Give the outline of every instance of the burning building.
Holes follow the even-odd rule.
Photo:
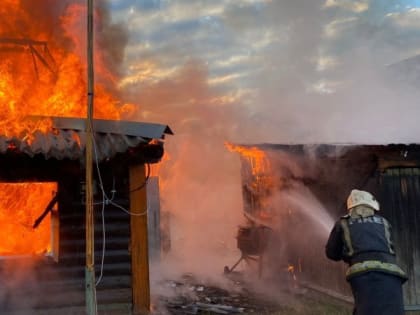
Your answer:
[[[263,278],[265,273],[283,282],[282,274],[291,270],[298,283],[346,300],[351,299],[351,292],[344,278],[346,265],[329,261],[325,257],[325,244],[335,220],[346,213],[346,198],[353,188],[371,191],[381,202],[381,214],[387,218],[393,227],[395,245],[397,252],[398,263],[407,273],[410,279],[404,286],[404,297],[407,310],[420,310],[420,267],[419,245],[420,236],[418,228],[420,224],[417,205],[420,201],[420,147],[416,145],[282,145],[262,144],[255,146],[229,146],[231,150],[239,152],[242,166],[242,181],[244,209],[248,229],[264,227],[273,232],[268,236],[267,244],[259,254],[263,259]],[[244,239],[240,230],[237,240]],[[243,251],[238,240],[238,246]]]
[[[1,136],[0,141],[0,174],[2,194],[0,217],[2,226],[2,240],[0,248],[0,267],[2,271],[1,306],[3,311],[18,311],[25,314],[38,310],[60,312],[69,308],[75,312],[84,313],[85,297],[84,271],[85,255],[85,186],[84,179],[85,121],[81,119],[53,118],[51,131],[47,133],[37,133],[30,144],[26,140]],[[144,288],[136,288],[135,279],[143,266],[136,265],[135,256],[138,249],[139,219],[146,214],[146,184],[150,175],[149,164],[158,162],[163,154],[163,144],[157,141],[172,131],[164,125],[118,121],[94,120],[96,165],[94,194],[95,222],[95,258],[98,278],[97,293],[99,309],[131,309],[135,292]]]
[[[72,314],[85,313],[85,199],[86,189],[85,178],[86,166],[85,155],[88,133],[85,119],[88,115],[87,98],[94,95],[95,105],[93,109],[94,205],[95,219],[94,223],[97,301],[100,310],[119,310],[125,314],[149,293],[140,287],[147,268],[139,262],[139,251],[148,251],[143,247],[139,248],[139,243],[147,239],[147,231],[143,228],[148,210],[146,206],[146,184],[150,176],[150,164],[159,162],[163,154],[163,137],[172,133],[167,125],[136,122],[137,105],[122,103],[118,87],[118,67],[122,60],[127,35],[120,25],[112,24],[105,2],[98,3],[95,9],[95,81],[92,90],[88,89],[86,53],[87,31],[86,22],[87,10],[85,0],[51,1],[6,0],[1,3],[0,14],[5,17],[0,23],[0,118],[0,178],[2,193],[0,204],[1,241],[0,246],[0,270],[3,280],[0,289],[0,306],[3,313],[29,314],[38,312],[55,314],[68,311]]]

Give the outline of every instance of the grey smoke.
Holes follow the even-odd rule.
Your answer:
[[[407,1],[324,1],[319,0],[238,2],[226,1],[159,1],[159,6],[148,6],[143,2],[123,8],[114,16],[127,22],[131,37],[126,51],[125,70],[127,76],[135,77],[136,71],[141,72],[138,80],[124,86],[126,98],[139,105],[139,111],[135,119],[167,123],[174,129],[176,136],[167,139],[165,146],[170,159],[162,164],[162,180],[167,183],[162,189],[165,207],[174,213],[178,234],[173,236],[175,245],[185,257],[186,269],[203,261],[210,263],[212,271],[223,265],[223,254],[216,257],[215,244],[222,238],[233,255],[235,228],[241,221],[241,199],[239,169],[239,161],[223,149],[223,142],[227,140],[239,143],[376,143],[417,142],[419,129],[417,121],[420,109],[417,105],[418,92],[409,87],[410,82],[396,81],[389,65],[396,64],[420,50],[420,27],[408,22],[419,13],[406,9]],[[208,84],[222,78],[222,84]],[[237,79],[229,80],[230,75]],[[150,73],[146,71],[152,65]]]

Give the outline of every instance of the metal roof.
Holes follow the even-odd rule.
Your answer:
[[[44,117],[52,119],[53,129],[49,133],[35,132],[32,139],[30,141],[26,138],[0,136],[0,154],[5,154],[9,152],[21,152],[31,157],[38,155],[42,155],[47,159],[55,159],[59,160],[66,159],[76,160],[84,158],[86,141],[86,120],[78,118]],[[134,148],[140,145],[149,143],[152,140],[164,139],[165,134],[173,134],[172,130],[166,125],[128,121],[100,120],[95,120],[92,121],[94,133],[95,142],[95,151],[98,161],[113,157],[118,153],[124,153],[130,148]]]

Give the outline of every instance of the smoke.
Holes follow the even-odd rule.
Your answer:
[[[107,2],[95,2],[94,15],[94,44],[95,80],[104,85],[118,97],[117,81],[121,75],[121,68],[123,61],[124,52],[128,41],[128,31],[124,24],[114,22],[111,17]],[[55,7],[56,9],[60,8],[61,10],[58,15],[61,29],[55,32],[55,41],[62,45],[62,40],[67,40],[68,44],[68,48],[70,52],[78,54],[81,60],[87,61],[87,9],[85,1],[77,0],[69,0]],[[51,23],[47,26],[51,29]]]
[[[21,259],[16,260],[11,260],[10,263],[7,259],[2,261],[2,267],[4,270],[5,278],[0,293],[1,304],[6,310],[11,307],[14,308],[18,306],[21,308],[30,310],[35,306],[34,301],[30,301],[27,299],[22,300],[22,296],[18,296],[19,289],[25,288],[33,288],[35,284],[34,262]]]
[[[420,13],[416,8],[407,8],[411,1],[348,1],[302,0],[290,2],[291,1],[249,1],[240,4],[220,1],[217,5],[203,1],[192,5],[183,1],[159,1],[158,11],[147,5],[132,6],[125,11],[133,39],[127,50],[127,58],[130,65],[127,76],[137,89],[146,90],[150,83],[168,79],[190,58],[201,59],[209,70],[208,84],[210,88],[217,88],[221,91],[220,106],[235,103],[237,111],[235,119],[223,128],[237,128],[231,140],[244,143],[272,142],[279,143],[397,143],[416,142],[418,108],[415,104],[419,92],[408,88],[409,82],[397,82],[395,74],[389,66],[418,53],[420,44],[415,18]]]
[[[28,0],[21,0],[19,1],[12,1],[5,3],[4,10],[8,10],[14,13],[0,23],[0,36],[8,38],[21,38],[45,41],[56,49],[66,47],[71,52],[75,47],[74,38],[70,38],[68,32],[62,27],[69,18],[70,11],[75,10],[73,13],[81,14],[77,18],[77,26],[72,24],[72,31],[77,33],[75,37],[81,43],[85,43],[86,33],[86,1],[78,0],[64,0],[59,2],[52,0],[45,0],[36,2]],[[126,28],[123,24],[113,22],[106,2],[98,2],[96,7],[95,20],[95,33],[97,48],[99,52],[104,52],[103,56],[108,72],[117,73],[123,61],[124,50],[128,40],[128,33]],[[83,53],[80,49],[79,53]]]
[[[215,278],[222,274],[224,265],[233,263],[238,255],[235,243],[235,237],[237,226],[241,221],[242,202],[241,197],[240,167],[237,156],[233,155],[226,150],[224,143],[232,130],[226,128],[233,120],[234,115],[229,113],[229,109],[214,106],[213,102],[218,96],[217,92],[209,89],[206,83],[207,74],[206,69],[201,62],[191,60],[171,79],[149,86],[134,96],[140,104],[139,120],[162,121],[169,124],[177,136],[168,138],[165,145],[167,160],[161,164],[160,175],[162,209],[171,213],[171,247],[169,267],[177,273],[190,272],[206,277],[211,275]]]
[[[261,51],[260,59],[264,61],[263,70],[252,79],[252,85],[258,92],[251,117],[252,125],[260,124],[263,129],[255,141],[305,143],[397,143],[416,142],[417,127],[413,118],[418,115],[418,108],[414,106],[417,92],[407,89],[408,82],[396,82],[388,66],[416,53],[414,47],[419,47],[419,38],[407,28],[397,27],[397,20],[407,21],[405,12],[391,15],[394,4],[388,4],[378,1],[360,1],[358,7],[353,7],[349,1],[273,1],[266,4],[265,9],[260,11],[257,19],[263,26],[255,27],[255,21],[238,25],[239,13],[234,8],[228,12],[226,19],[244,41],[250,41],[254,36],[255,30],[267,29],[274,33],[272,42],[267,49]],[[406,49],[401,49],[402,42],[407,43]],[[248,10],[253,12],[254,8],[249,5]],[[396,40],[398,31],[400,42]]]
[[[195,2],[178,0],[143,2],[125,7],[120,2],[115,15],[126,20],[131,36],[126,52],[126,77],[119,83],[130,101],[139,104],[138,120],[168,123],[176,135],[167,139],[165,146],[168,156],[161,169],[163,207],[172,213],[172,253],[177,263],[169,265],[175,270],[197,271],[212,276],[236,254],[234,240],[237,225],[243,224],[239,159],[224,149],[223,142],[250,143],[388,143],[417,141],[419,108],[415,105],[418,92],[408,88],[406,82],[396,81],[389,65],[416,54],[420,46],[419,37],[411,30],[419,28],[412,21],[419,11],[406,9],[407,2],[326,0],[272,1],[244,1],[239,4],[231,1]],[[323,205],[312,196],[304,186],[297,187],[274,197],[272,201],[275,206],[286,204],[293,208],[297,215],[311,222],[309,231],[305,225],[294,231],[310,234],[320,232],[324,241],[333,219],[323,214]]]
[[[56,298],[61,300],[51,301],[51,295],[52,291],[56,290],[60,283],[60,279],[54,268],[49,268],[47,257],[22,256],[1,258],[2,270],[2,285],[0,289],[0,302],[2,306],[2,312],[19,312],[27,314],[35,314],[37,308],[60,304],[63,305],[68,304],[71,294],[68,293],[62,296],[54,292]],[[33,294],[33,292],[38,292],[38,294]]]

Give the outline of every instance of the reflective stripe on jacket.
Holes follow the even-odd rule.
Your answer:
[[[353,264],[348,269],[346,273],[346,279],[348,280],[355,276],[356,276],[369,271],[379,271],[395,275],[400,277],[406,280],[407,276],[403,270],[395,264],[372,260],[368,260],[370,261],[365,261]]]
[[[351,257],[356,256],[361,253],[374,252],[379,252],[393,255],[395,254],[391,237],[390,225],[386,219],[378,215],[373,215],[368,217],[361,217],[353,218],[349,216],[343,217],[340,221],[343,231],[344,245],[344,255],[351,259]]]
[[[391,227],[386,219],[376,214],[364,217],[352,217],[349,215],[342,217],[335,225],[330,234],[326,247],[326,253],[327,257],[333,260],[343,260],[350,265],[347,275],[347,279],[359,274],[370,271],[379,271],[395,275],[405,279],[407,278],[405,274],[396,264],[395,253],[391,235]]]

